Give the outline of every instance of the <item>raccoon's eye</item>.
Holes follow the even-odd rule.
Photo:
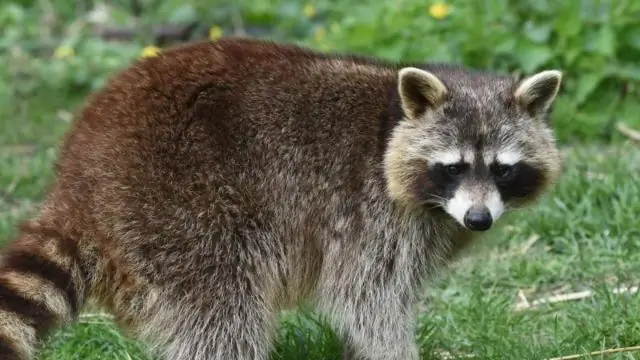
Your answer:
[[[446,172],[451,176],[457,176],[461,174],[464,170],[465,167],[463,165],[459,164],[450,164],[445,167]]]
[[[495,167],[495,172],[494,170],[495,175],[499,180],[504,181],[511,179],[515,172],[513,166],[507,165],[499,165]]]

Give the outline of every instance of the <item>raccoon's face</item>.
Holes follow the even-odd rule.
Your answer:
[[[559,174],[561,161],[548,120],[548,115],[561,83],[561,72],[553,70],[540,72],[521,81],[492,74],[471,73],[460,69],[434,68],[432,72],[410,67],[399,71],[398,89],[405,118],[395,128],[388,146],[385,161],[388,191],[392,198],[405,204],[443,210],[468,230],[487,231],[505,211],[521,207],[534,201],[553,183]]]

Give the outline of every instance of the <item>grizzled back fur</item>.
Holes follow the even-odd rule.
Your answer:
[[[294,46],[257,40],[228,38],[213,42],[188,44],[140,61],[114,76],[104,88],[90,97],[62,143],[54,182],[39,213],[23,224],[19,236],[0,252],[0,359],[33,360],[40,341],[58,327],[71,323],[89,299],[104,307],[130,335],[146,341],[170,360],[267,359],[273,344],[277,312],[307,299],[329,316],[348,344],[345,357],[361,359],[417,359],[411,308],[429,274],[441,268],[474,237],[474,230],[487,230],[505,209],[521,207],[539,198],[558,176],[559,161],[547,115],[560,86],[560,73],[552,70],[535,74],[523,80],[451,66],[393,64],[357,56],[325,55]]]

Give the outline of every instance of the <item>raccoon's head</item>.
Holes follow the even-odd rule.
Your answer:
[[[556,70],[543,71],[521,80],[489,73],[472,72],[459,68],[433,66],[429,71],[413,67],[402,68],[398,74],[398,93],[404,117],[393,130],[385,157],[385,169],[388,193],[395,200],[407,205],[443,210],[465,228],[480,231],[488,230],[506,210],[520,208],[538,199],[556,179],[560,171],[561,161],[549,121],[549,114],[561,84],[562,74]]]

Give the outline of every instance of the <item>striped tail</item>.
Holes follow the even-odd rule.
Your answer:
[[[80,306],[83,301],[83,279],[78,257],[76,244],[55,230],[35,224],[24,224],[17,239],[0,250],[0,360],[32,360],[37,352],[40,342],[56,328],[71,323],[76,317]]]

